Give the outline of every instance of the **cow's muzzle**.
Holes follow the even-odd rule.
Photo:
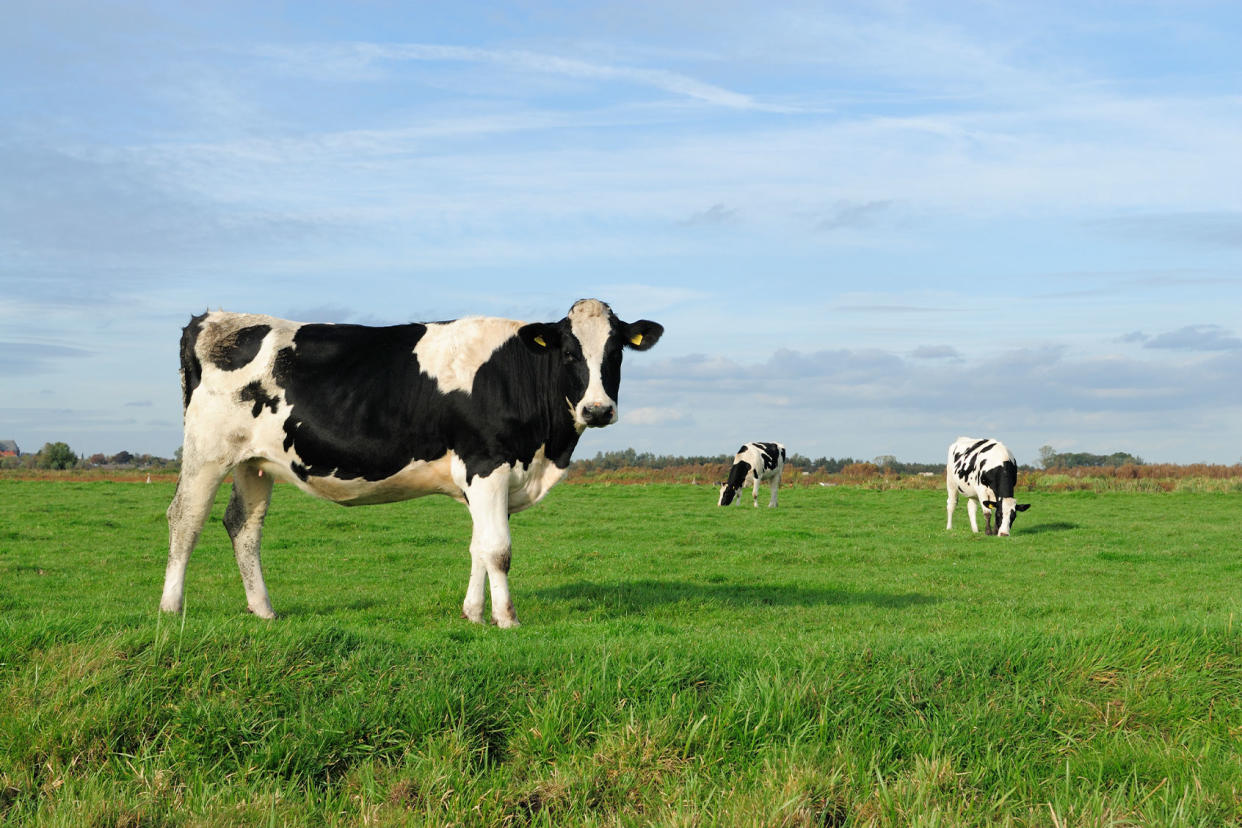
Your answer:
[[[589,427],[600,427],[608,425],[614,422],[617,416],[614,405],[603,403],[596,403],[583,406],[581,414],[583,422]]]

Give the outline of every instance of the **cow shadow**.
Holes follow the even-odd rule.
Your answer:
[[[1064,521],[1051,522],[1036,524],[1025,527],[1015,527],[1014,534],[1037,534],[1045,532],[1057,532],[1074,530],[1080,528],[1080,524]]]
[[[682,603],[691,605],[712,604],[734,607],[793,606],[868,606],[891,609],[903,609],[940,603],[942,599],[921,593],[894,593],[823,588],[810,588],[791,585],[717,584],[647,579],[620,583],[602,583],[580,581],[538,590],[534,594],[542,600],[571,603],[580,610],[605,611],[611,614],[641,614],[656,607]]]

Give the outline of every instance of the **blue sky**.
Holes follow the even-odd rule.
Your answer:
[[[581,296],[604,298],[623,319],[653,318],[667,327],[658,348],[626,359],[618,425],[586,434],[577,456],[626,447],[669,454],[722,454],[749,440],[780,440],[798,454],[937,461],[958,434],[1001,437],[1027,463],[1045,443],[1063,451],[1130,451],[1153,461],[1239,463],[1242,453],[1242,7],[1234,2],[973,2],[761,3],[757,2],[135,3],[6,2],[0,40],[0,433],[28,450],[62,439],[79,452],[172,454],[181,443],[176,339],[190,314],[221,307],[312,321],[387,323],[482,314],[555,321]]]

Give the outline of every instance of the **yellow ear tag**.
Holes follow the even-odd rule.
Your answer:
[[[638,333],[630,338],[631,343],[636,346],[641,344],[643,337],[642,333]]]
[[[537,336],[533,339],[535,343],[542,347],[548,347],[546,342],[541,336]]]

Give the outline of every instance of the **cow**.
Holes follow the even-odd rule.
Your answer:
[[[947,506],[948,520],[946,528],[951,530],[954,511],[959,494],[967,496],[967,509],[972,531],[977,534],[976,501],[982,507],[985,515],[985,534],[1006,536],[1010,534],[1017,513],[1029,510],[1030,504],[1017,504],[1014,494],[1017,477],[1017,465],[1013,456],[1004,444],[997,440],[960,437],[948,447],[946,470]],[[998,510],[995,532],[992,525],[992,510]]]
[[[741,446],[735,455],[727,481],[720,483],[718,505],[727,506],[737,498],[741,488],[747,485],[753,485],[752,495],[754,508],[758,506],[758,492],[761,482],[771,479],[771,494],[769,508],[776,507],[781,476],[786,458],[785,446],[774,442],[752,442]]]
[[[216,311],[193,317],[181,336],[184,438],[181,474],[168,513],[170,549],[160,610],[181,613],[186,567],[220,485],[231,471],[234,483],[223,521],[233,545],[250,612],[262,618],[275,618],[260,565],[261,532],[275,480],[287,481],[309,494],[348,506],[399,501],[439,492],[466,504],[472,518],[471,569],[462,616],[482,624],[485,580],[490,584],[492,620],[501,628],[518,626],[508,587],[511,550],[509,515],[535,505],[564,474],[583,431],[617,422],[622,349],[646,351],[659,341],[664,327],[652,321],[623,322],[599,299],[577,301],[561,321],[544,324],[477,316],[452,321],[375,327],[349,324],[304,324],[261,315]]]

